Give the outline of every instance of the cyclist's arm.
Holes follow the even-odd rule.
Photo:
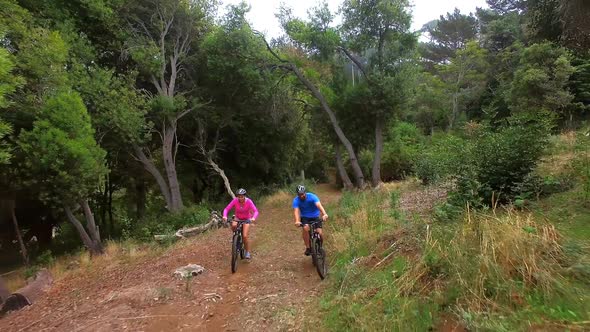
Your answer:
[[[327,214],[323,206],[319,200],[317,203],[316,201],[316,207],[319,209],[322,214],[322,216],[327,216]]]
[[[253,201],[249,201],[251,202],[251,210],[253,214],[252,215],[251,219],[256,220],[259,214],[259,212]]]
[[[295,209],[294,207],[294,222],[296,225],[300,223],[300,210],[297,206]]]
[[[227,219],[227,215],[230,210],[232,209],[235,204],[236,199],[232,199],[231,201],[226,207],[223,211],[223,218]]]

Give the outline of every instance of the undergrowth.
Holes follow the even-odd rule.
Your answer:
[[[508,331],[553,327],[561,329],[582,330],[588,327],[590,307],[590,282],[587,273],[588,241],[572,242],[568,233],[550,219],[533,212],[509,208],[484,211],[465,211],[463,219],[442,223],[412,222],[403,219],[403,214],[394,212],[398,193],[380,192],[348,193],[343,194],[327,243],[331,259],[327,289],[318,304],[320,311],[317,320],[309,323],[324,330],[396,331],[440,329],[451,320],[458,325],[473,330]]]

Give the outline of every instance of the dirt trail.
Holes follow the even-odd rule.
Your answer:
[[[303,255],[304,248],[299,230],[292,226],[291,197],[286,197],[279,202],[271,202],[258,207],[262,212],[252,232],[253,248],[253,259],[249,262],[241,261],[236,274],[230,272],[230,233],[228,229],[221,229],[190,240],[189,244],[167,252],[159,257],[147,257],[122,264],[87,269],[70,275],[57,282],[42,300],[30,307],[0,319],[0,331],[244,331],[265,330],[278,331],[301,330],[301,323],[305,320],[303,308],[321,289],[323,285],[312,265],[310,258]],[[187,283],[173,278],[172,273],[176,268],[190,263],[200,264],[206,268],[206,272]],[[327,185],[319,185],[316,191],[325,204],[339,199],[339,191]]]

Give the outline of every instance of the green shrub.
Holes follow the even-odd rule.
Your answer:
[[[386,181],[403,179],[414,172],[414,164],[417,156],[423,148],[425,138],[417,127],[413,124],[405,122],[398,122],[390,128],[387,139],[384,143],[383,154],[381,163],[382,179]]]
[[[445,134],[440,134],[432,137],[427,147],[417,154],[414,168],[417,177],[425,184],[429,184],[438,182],[458,173],[463,164],[470,164],[471,154],[471,145],[467,140],[453,135]]]
[[[464,206],[468,204],[473,207],[479,207],[497,202],[506,202],[514,200],[517,196],[521,199],[523,195],[535,196],[541,193],[561,190],[571,185],[567,179],[539,179],[533,176],[533,172],[548,145],[551,127],[551,117],[541,113],[533,116],[525,114],[511,117],[505,125],[495,130],[481,126],[464,138],[448,135],[438,138],[433,136],[432,143],[422,154],[416,163],[416,174],[426,184],[446,179],[453,179],[454,189],[449,196],[449,203],[455,206]]]
[[[551,127],[549,119],[539,115],[535,118],[531,116],[524,115],[511,118],[508,125],[496,131],[487,130],[477,138],[473,160],[476,164],[476,180],[482,185],[479,189],[479,195],[486,204],[492,200],[509,201],[519,194],[519,188],[522,183],[534,170],[548,145]]]
[[[581,184],[581,198],[586,204],[590,204],[590,130],[586,129],[587,130],[580,131],[576,136],[576,149],[577,156],[574,161],[574,165],[575,175],[578,177]]]

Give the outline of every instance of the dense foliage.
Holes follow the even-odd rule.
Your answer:
[[[16,212],[27,240],[36,235],[45,249],[51,246],[50,230],[59,226],[66,235],[75,226],[81,238],[97,239],[125,236],[148,238],[154,233],[204,221],[206,210],[221,208],[229,196],[223,177],[227,177],[231,188],[247,187],[255,199],[296,180],[301,171],[323,181],[334,172],[344,186],[361,188],[415,175],[427,183],[448,180],[454,187],[454,205],[469,202],[480,206],[521,197],[546,147],[551,132],[584,127],[590,105],[588,34],[582,18],[572,14],[585,5],[578,1],[488,1],[489,6],[468,14],[455,10],[424,26],[421,32],[410,32],[411,12],[409,0],[343,1],[339,14],[331,12],[325,2],[310,10],[308,18],[294,17],[292,9],[284,7],[276,16],[284,30],[282,38],[266,40],[246,22],[247,4],[220,8],[218,1],[136,0],[35,1],[0,0],[0,198],[16,202]],[[8,222],[0,225],[9,234],[12,229]],[[340,25],[334,23],[337,14],[343,16]],[[76,218],[86,218],[85,227]]]

